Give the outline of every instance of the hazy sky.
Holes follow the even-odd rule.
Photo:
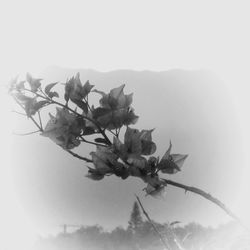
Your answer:
[[[174,153],[187,153],[189,156],[182,172],[175,175],[165,177],[205,189],[221,199],[233,209],[241,213],[242,200],[240,196],[242,179],[246,170],[247,159],[244,154],[245,146],[241,129],[241,124],[234,101],[234,97],[229,88],[213,72],[175,70],[163,72],[150,72],[116,71],[108,73],[100,73],[88,70],[81,72],[83,82],[89,79],[98,89],[106,91],[121,84],[126,83],[126,93],[134,92],[134,107],[140,119],[136,127],[142,129],[155,129],[153,137],[158,147],[156,156],[162,156],[165,152],[171,139]],[[13,173],[18,195],[23,205],[38,228],[43,231],[54,229],[58,230],[58,225],[65,223],[99,224],[110,230],[119,225],[126,226],[134,199],[134,193],[140,195],[153,218],[162,222],[167,221],[180,220],[184,222],[196,221],[208,225],[216,225],[230,219],[222,211],[201,198],[170,187],[165,200],[155,200],[150,197],[144,198],[144,194],[141,190],[146,186],[143,182],[134,178],[123,181],[114,177],[108,177],[98,183],[83,177],[87,172],[86,163],[73,158],[46,138],[37,136],[14,137],[12,151],[15,157],[12,161]],[[50,82],[58,80],[64,82],[66,78],[74,73],[74,71],[54,67],[43,72],[39,77],[43,77]],[[23,131],[27,130],[32,131],[32,126],[28,125],[26,120],[18,117],[14,130]],[[95,147],[83,145],[77,151],[86,156]],[[43,114],[44,121],[48,120],[48,115]],[[239,179],[234,179],[239,173]]]
[[[247,182],[249,171],[249,130],[250,120],[248,114],[249,100],[249,63],[250,49],[248,1],[242,1],[188,1],[41,1],[0,1],[0,26],[1,34],[0,49],[1,85],[17,74],[28,71],[38,75],[45,68],[51,65],[57,65],[68,68],[88,68],[103,71],[121,69],[144,70],[169,70],[173,69],[196,70],[190,73],[176,72],[168,83],[163,82],[166,76],[158,75],[115,75],[91,76],[98,86],[110,78],[110,86],[116,86],[122,81],[126,81],[128,92],[135,92],[135,108],[141,118],[137,126],[157,127],[154,137],[159,146],[159,155],[164,152],[165,140],[173,139],[174,151],[190,154],[182,173],[175,178],[201,187],[218,196],[235,211],[245,216],[249,203],[247,199],[242,204],[244,195],[250,190]],[[2,205],[1,220],[5,226],[1,228],[6,243],[14,234],[17,242],[25,244],[31,237],[32,232],[38,233],[63,222],[99,223],[105,225],[123,224],[126,220],[134,199],[133,194],[145,186],[137,180],[119,181],[113,178],[97,183],[84,178],[86,168],[77,161],[72,162],[72,158],[63,154],[58,147],[41,137],[15,138],[12,146],[10,138],[11,133],[18,125],[10,112],[11,108],[6,105],[8,100],[1,87],[2,122],[1,127],[2,151],[1,186]],[[171,188],[166,202],[144,199],[145,205],[156,220],[168,220],[169,215],[177,219],[193,220],[195,215],[205,222],[204,213],[211,215],[211,223],[219,218],[227,220],[221,211],[202,199],[184,196],[183,192]],[[198,69],[208,69],[216,73],[212,76],[202,75]],[[154,94],[153,104],[144,98],[148,93]],[[55,155],[58,162],[51,156],[45,159],[47,149]],[[111,218],[110,204],[116,209],[115,216]],[[122,194],[113,193],[115,186],[119,186]],[[16,162],[20,161],[20,166],[10,163],[10,158]],[[99,204],[103,204],[103,210],[98,212]],[[10,171],[14,167],[15,172],[14,177]],[[191,214],[183,212],[185,207]],[[92,216],[85,212],[91,210]],[[203,210],[207,205],[209,210]],[[13,150],[20,149],[19,153]]]

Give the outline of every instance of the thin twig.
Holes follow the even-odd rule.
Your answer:
[[[38,111],[38,115],[41,128],[43,131],[43,127],[41,117],[39,109]]]
[[[27,116],[27,114],[23,113],[13,110],[11,112],[24,116]]]
[[[87,162],[94,162],[90,159],[85,157],[83,157],[77,154],[70,150],[66,150],[66,151],[75,157],[81,160],[83,160]]]
[[[13,132],[13,135],[22,136],[30,135],[36,133],[40,132],[42,131],[38,130],[36,131],[35,131],[27,133],[17,133]]]
[[[169,245],[162,236],[161,234],[156,227],[146,211],[145,210],[138,196],[136,195],[135,194],[137,201],[138,201],[141,208],[144,214],[149,222],[152,226],[155,231],[159,237],[162,243],[166,249],[171,249]]]

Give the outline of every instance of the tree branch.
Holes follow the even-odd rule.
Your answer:
[[[221,201],[214,197],[210,194],[200,189],[195,187],[189,186],[179,183],[175,182],[171,180],[163,179],[165,182],[165,183],[176,187],[181,188],[185,190],[185,192],[189,191],[199,195],[212,202],[218,206],[232,218],[238,222],[240,224],[246,229],[249,230],[242,222],[230,209],[226,207],[226,205],[221,202]]]
[[[146,211],[145,210],[138,196],[136,195],[135,194],[137,201],[138,201],[141,208],[144,214],[149,222],[152,226],[154,230],[159,237],[161,241],[165,248],[165,249],[169,250],[167,249],[171,249],[169,245],[162,236],[161,234],[156,227]]]

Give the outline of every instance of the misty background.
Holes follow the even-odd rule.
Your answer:
[[[53,1],[11,0],[0,2],[0,55],[1,163],[0,186],[1,201],[0,212],[1,226],[1,245],[11,250],[17,246],[26,249],[38,235],[49,232],[58,232],[57,223],[73,222],[91,224],[97,222],[108,228],[120,224],[124,224],[133,202],[135,192],[142,198],[146,208],[155,220],[164,221],[175,217],[184,222],[197,220],[204,224],[216,224],[229,219],[219,208],[197,196],[169,187],[165,201],[143,197],[141,190],[144,186],[142,182],[131,178],[125,181],[110,177],[98,183],[92,182],[84,177],[87,170],[84,164],[68,155],[50,141],[38,136],[24,137],[13,136],[13,132],[27,132],[31,128],[29,123],[11,112],[12,107],[4,86],[9,80],[17,75],[21,77],[27,72],[44,78],[46,83],[52,80],[65,80],[80,69],[94,69],[81,71],[82,81],[88,79],[100,89],[104,90],[125,83],[127,93],[134,92],[134,107],[140,118],[136,126],[140,128],[156,128],[152,137],[158,145],[157,156],[165,153],[170,137],[173,142],[173,152],[187,153],[189,155],[182,172],[172,177],[175,180],[203,188],[223,201],[249,225],[249,162],[250,121],[249,112],[249,60],[250,56],[249,11],[248,1],[204,1],[192,0],[160,1],[130,0],[125,1],[109,0],[104,1],[92,0]],[[44,71],[49,65],[58,65],[62,68],[51,68]],[[131,69],[132,71],[113,72],[120,69]],[[102,212],[98,211],[98,206],[102,203]],[[91,151],[89,147],[80,150]]]
[[[43,78],[45,83],[59,81],[63,83],[70,77],[80,72],[82,83],[88,80],[99,90],[107,92],[111,89],[125,83],[125,93],[134,93],[133,106],[136,114],[140,116],[139,121],[134,127],[141,129],[156,129],[153,133],[153,139],[157,144],[157,151],[155,155],[161,157],[167,149],[171,139],[173,146],[173,153],[180,153],[189,154],[182,171],[174,175],[168,175],[164,177],[189,185],[201,188],[220,199],[236,213],[240,215],[245,221],[244,183],[247,170],[246,159],[243,155],[244,149],[243,135],[241,129],[241,121],[234,102],[233,94],[224,82],[214,72],[203,70],[192,71],[178,70],[172,70],[163,72],[120,70],[105,73],[92,70],[70,69],[55,67],[49,67],[35,77]],[[179,220],[185,223],[194,221],[206,226],[216,226],[231,219],[219,208],[207,200],[174,187],[168,186],[165,200],[159,200],[145,195],[142,189],[146,186],[141,180],[131,177],[124,181],[114,176],[108,177],[98,182],[85,178],[88,164],[72,157],[47,138],[36,135],[29,136],[14,136],[12,144],[13,156],[12,163],[12,168],[17,195],[35,225],[42,234],[61,231],[59,225],[65,224],[102,225],[105,229],[110,230],[119,225],[123,226],[127,225],[128,214],[135,199],[134,194],[138,194],[142,199],[148,212],[156,221],[165,222]],[[16,117],[14,131],[32,131],[32,126],[24,117]],[[83,144],[75,151],[86,157],[96,147]],[[42,117],[44,121],[48,120],[48,112],[56,113],[54,108],[43,112]],[[96,103],[99,97],[97,94],[91,94],[95,97],[89,99]],[[63,90],[64,85],[57,85],[56,90]]]

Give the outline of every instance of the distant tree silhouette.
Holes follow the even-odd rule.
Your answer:
[[[140,209],[138,203],[135,201],[133,205],[133,208],[130,217],[130,219],[128,223],[128,231],[132,232],[133,233],[139,233],[139,232],[141,229],[143,224],[143,220],[142,218]]]

